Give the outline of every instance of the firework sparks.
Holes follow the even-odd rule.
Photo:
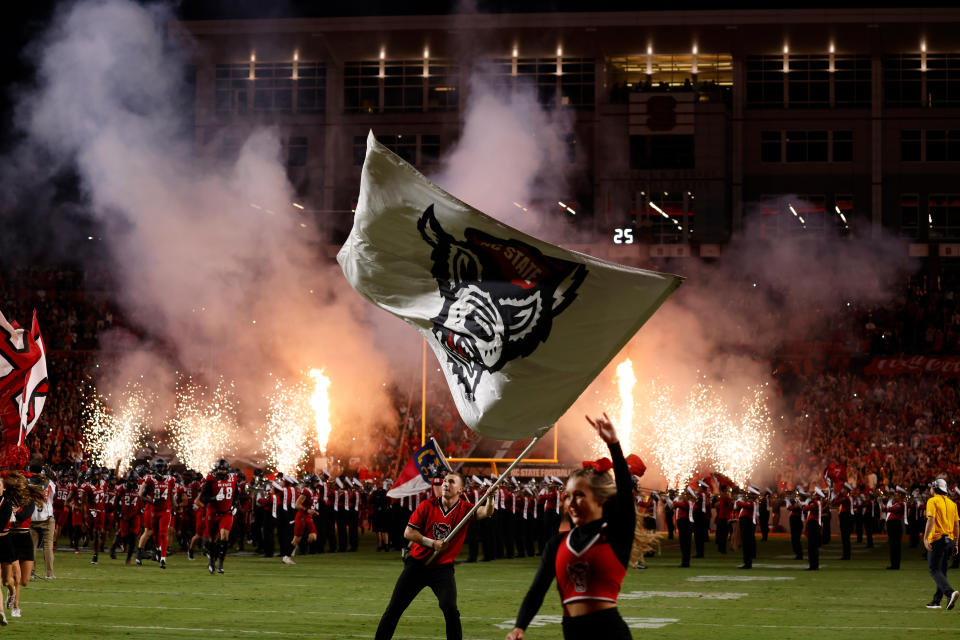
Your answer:
[[[772,423],[764,386],[749,389],[746,397],[741,397],[739,408],[729,402],[731,392],[701,380],[687,392],[677,392],[671,387],[653,382],[639,400],[633,399],[636,382],[631,361],[627,360],[616,367],[616,375],[620,401],[617,426],[625,452],[652,458],[670,488],[681,488],[699,471],[711,469],[724,474],[742,486],[747,482],[768,454],[773,435]],[[595,453],[601,454],[605,448],[597,445]]]
[[[229,455],[233,452],[238,426],[232,390],[234,385],[225,383],[222,378],[212,392],[205,386],[188,377],[180,379],[177,387],[175,415],[168,424],[172,447],[181,462],[191,469],[203,471],[211,469],[219,458]]]
[[[620,407],[617,425],[618,431],[622,434],[620,438],[624,444],[623,448],[627,453],[632,452],[638,443],[634,443],[634,411],[635,401],[633,392],[636,382],[632,361],[627,359],[616,367],[616,371],[620,400]]]
[[[83,409],[83,447],[90,455],[91,461],[96,465],[116,468],[120,475],[128,468],[130,462],[141,447],[148,433],[153,399],[137,382],[131,382],[126,385],[117,403],[118,410],[113,410],[109,405],[110,400],[98,394],[95,388],[91,387],[90,396]]]
[[[322,455],[326,455],[326,450],[331,430],[329,393],[330,381],[324,374],[322,370],[311,369],[309,375],[315,381],[315,386],[311,401],[315,424],[317,444]]]
[[[285,475],[297,475],[310,449],[310,442],[314,420],[310,385],[305,379],[290,385],[282,380],[277,380],[272,394],[269,399],[269,406],[265,418],[265,435],[263,445],[268,465]]]

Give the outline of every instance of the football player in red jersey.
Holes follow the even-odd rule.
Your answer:
[[[166,461],[162,459],[158,459],[154,462],[152,474],[147,477],[140,488],[139,495],[140,499],[147,503],[149,508],[145,510],[144,525],[144,531],[139,541],[136,562],[141,565],[141,552],[150,538],[154,536],[154,543],[159,552],[160,569],[166,569],[166,558],[168,546],[169,529],[172,515],[172,504],[176,491],[176,480],[168,474],[168,467]]]
[[[423,588],[429,586],[437,597],[445,619],[447,640],[463,638],[457,602],[457,592],[453,564],[466,539],[467,527],[462,528],[452,540],[447,537],[474,506],[463,497],[464,481],[460,474],[451,472],[445,475],[439,496],[423,500],[411,516],[404,532],[404,537],[412,543],[410,553],[404,561],[404,568],[398,579],[389,603],[381,619],[375,636],[375,640],[390,640],[402,614]],[[491,497],[476,513],[476,519],[487,519],[495,511]],[[440,552],[431,564],[425,564],[435,551]]]
[[[131,564],[131,559],[137,546],[137,535],[140,530],[142,505],[139,494],[137,471],[131,470],[127,472],[124,484],[117,490],[117,510],[118,532],[110,551],[110,559],[116,559],[116,548],[119,542],[123,543],[127,552],[126,564]]]
[[[208,545],[209,562],[208,570],[212,576],[216,572],[224,573],[223,564],[227,550],[229,537],[239,496],[237,481],[236,477],[231,475],[229,465],[225,459],[221,459],[217,463],[212,473],[205,479],[198,502],[202,506],[206,507],[208,528],[211,541]]]
[[[80,489],[88,527],[93,546],[93,556],[90,564],[98,564],[98,553],[104,540],[106,512],[106,483],[104,479],[102,469],[93,466],[88,473],[87,480]]]
[[[318,514],[318,498],[316,486],[318,482],[317,476],[309,475],[304,480],[304,486],[297,499],[295,505],[296,510],[294,524],[294,531],[291,544],[292,548],[289,561],[284,564],[295,564],[292,559],[296,554],[300,542],[304,533],[307,533],[308,542],[312,544],[316,541],[317,532],[313,517]]]
[[[576,470],[568,479],[564,505],[574,524],[574,528],[551,539],[546,545],[540,566],[518,614],[515,628],[507,634],[507,640],[522,640],[527,626],[536,614],[551,583],[556,578],[563,609],[563,635],[566,640],[586,638],[602,638],[606,640],[628,640],[633,636],[616,608],[616,601],[627,568],[634,539],[636,514],[633,501],[631,476],[612,423],[605,414],[594,421],[586,418],[609,447],[614,473],[615,485],[608,473],[590,469]]]

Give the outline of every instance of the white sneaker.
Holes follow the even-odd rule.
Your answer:
[[[960,596],[960,591],[954,590],[951,594],[948,602],[946,606],[946,610],[952,610],[954,607],[957,601]]]
[[[11,617],[17,617],[17,618],[21,617],[21,612],[20,608],[13,608],[11,612]]]
[[[296,564],[291,557],[287,556],[283,556],[282,559],[282,563],[290,565],[292,565]]]

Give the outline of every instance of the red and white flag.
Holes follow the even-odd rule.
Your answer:
[[[35,311],[30,332],[26,331],[15,322],[11,323],[0,312],[0,425],[3,443],[21,445],[25,436],[33,429],[42,411],[49,388],[47,374],[45,350]]]

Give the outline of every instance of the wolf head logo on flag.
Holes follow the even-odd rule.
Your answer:
[[[465,240],[459,241],[442,229],[431,204],[419,219],[418,228],[425,241],[432,246],[433,273],[443,300],[441,312],[432,319],[436,338],[446,353],[448,362],[468,398],[472,399],[482,374],[500,370],[508,361],[528,356],[549,337],[553,318],[564,310],[576,296],[576,290],[586,275],[585,265],[546,256],[535,247],[515,239],[499,238],[473,228],[465,229]]]
[[[445,192],[377,141],[369,134],[361,185],[352,231],[337,257],[347,281],[370,301],[414,326],[437,356],[463,422],[484,437],[513,441],[541,434],[556,422],[682,281],[680,277],[615,264],[544,242],[507,226]]]

